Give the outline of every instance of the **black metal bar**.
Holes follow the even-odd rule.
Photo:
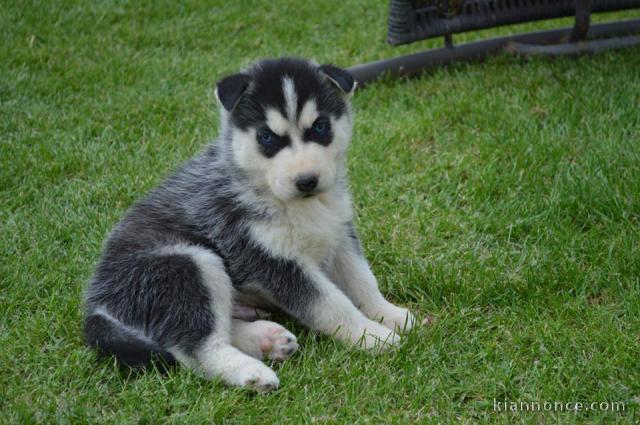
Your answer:
[[[581,42],[573,43],[566,43],[550,45],[536,45],[520,43],[510,43],[506,48],[507,52],[528,56],[536,55],[553,57],[560,56],[572,56],[584,54],[593,54],[608,50],[614,50],[634,46],[640,44],[640,36],[627,36],[625,37],[618,37]]]
[[[586,39],[587,34],[589,30],[590,23],[591,5],[591,0],[576,0],[576,4],[575,19],[574,27],[572,33],[570,37],[570,41],[573,42]]]
[[[347,69],[361,85],[376,79],[384,73],[388,73],[395,76],[410,76],[418,74],[430,68],[449,64],[459,61],[481,60],[490,55],[502,52],[509,43],[544,44],[556,43],[567,39],[571,33],[571,28],[560,29],[527,33],[461,44],[453,48],[444,48],[429,50],[405,56],[397,57],[354,66]],[[630,35],[640,33],[640,19],[631,20],[600,24],[591,26],[589,34],[592,38],[603,38]]]
[[[445,47],[449,48],[453,48],[454,47],[453,42],[453,35],[450,33],[444,35],[445,45]]]

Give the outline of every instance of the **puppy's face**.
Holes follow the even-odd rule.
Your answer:
[[[347,72],[332,66],[318,66],[298,59],[282,59],[261,62],[244,73],[225,78],[217,84],[217,95],[225,111],[223,115],[230,127],[233,158],[237,166],[259,187],[269,190],[274,196],[283,201],[308,198],[327,191],[334,185],[351,137],[352,117],[348,100],[355,87],[355,82]]]

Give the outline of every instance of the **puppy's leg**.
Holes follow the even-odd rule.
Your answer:
[[[328,335],[334,335],[343,342],[367,348],[385,348],[399,342],[399,337],[393,330],[367,318],[327,276],[313,259],[301,256],[287,258],[287,253],[281,253],[274,249],[269,239],[262,236],[269,231],[261,228],[252,232],[258,244],[243,246],[242,255],[252,267],[248,270],[242,267],[242,261],[231,265],[231,272],[244,277],[243,290],[259,295],[310,328]]]
[[[328,271],[333,280],[355,305],[359,307],[367,317],[377,321],[381,320],[384,325],[391,329],[408,330],[416,324],[415,318],[407,309],[396,306],[386,300],[379,291],[377,281],[363,255],[355,232],[350,227],[349,236],[339,245]]]
[[[261,267],[256,269],[261,274],[256,274],[255,279],[261,280],[259,290],[266,292],[265,296],[283,310],[310,328],[328,335],[333,335],[343,342],[368,349],[375,348],[386,348],[399,342],[399,336],[392,330],[366,317],[326,275],[313,261],[261,259],[257,253],[253,258],[261,263]]]
[[[259,391],[269,391],[275,389],[279,386],[279,381],[274,371],[257,359],[246,354],[231,345],[226,335],[216,332],[208,336],[194,357],[187,355],[178,350],[174,350],[173,353],[176,359],[187,366],[203,374],[208,378],[220,378],[229,385],[255,389]]]
[[[234,319],[231,326],[232,345],[246,353],[256,358],[260,359],[264,357],[274,360],[282,361],[289,357],[298,349],[298,345],[296,337],[289,331],[285,328],[277,323],[271,321],[261,320],[250,322]]]
[[[167,324],[174,321],[171,326],[175,327],[178,333],[174,338],[175,343],[167,349],[178,361],[210,378],[220,378],[230,385],[244,387],[249,387],[262,391],[270,390],[278,387],[279,381],[275,373],[268,367],[258,360],[245,354],[231,345],[231,321],[232,287],[230,279],[226,273],[221,259],[216,255],[200,247],[185,245],[177,245],[164,248],[158,253],[158,258],[189,260],[196,269],[198,276],[194,277],[187,266],[175,274],[186,280],[194,280],[191,286],[201,285],[205,290],[204,296],[208,296],[208,305],[201,307],[202,311],[198,311],[199,305],[196,301],[189,303],[189,292],[197,289],[190,286],[172,294],[172,299],[163,300],[173,312],[155,320]]]
[[[332,334],[341,340],[367,349],[376,348],[386,348],[399,343],[400,338],[394,330],[366,317],[336,285],[323,273],[310,267],[307,271],[311,277],[317,292],[314,300],[309,305],[305,317],[311,328],[327,334]]]

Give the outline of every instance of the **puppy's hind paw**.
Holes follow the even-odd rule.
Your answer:
[[[298,345],[296,337],[290,332],[282,326],[277,325],[267,330],[260,343],[260,347],[265,356],[273,360],[282,361],[288,358],[298,350]]]
[[[279,386],[279,380],[275,372],[265,365],[258,361],[252,362],[247,364],[236,372],[232,379],[232,384],[245,388],[253,389],[259,392],[268,392],[277,389]]]

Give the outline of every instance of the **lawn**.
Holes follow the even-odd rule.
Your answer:
[[[410,331],[399,349],[377,356],[349,349],[327,337],[317,337],[287,321],[301,339],[301,351],[277,368],[282,388],[264,397],[204,380],[182,368],[165,375],[153,370],[137,375],[120,372],[111,360],[101,361],[81,341],[82,292],[100,253],[102,241],[127,208],[216,135],[217,113],[213,91],[215,80],[259,58],[291,54],[345,66],[440,45],[441,39],[393,49],[384,43],[387,2],[341,1],[222,2],[68,1],[3,1],[0,8],[0,418],[5,423],[278,423],[487,422],[510,423],[600,422],[637,423],[640,419],[640,156],[640,48],[575,59],[518,59],[504,55],[481,64],[455,65],[412,80],[384,80],[370,85],[355,95],[356,126],[349,162],[358,225],[367,255],[387,298],[409,307],[422,318],[433,316],[433,324]],[[493,401],[622,402],[625,411],[542,412],[496,413]],[[515,30],[549,28],[571,23],[564,20],[518,26]],[[466,39],[515,31],[502,28],[458,37]],[[598,20],[639,16],[639,11],[608,15]]]

